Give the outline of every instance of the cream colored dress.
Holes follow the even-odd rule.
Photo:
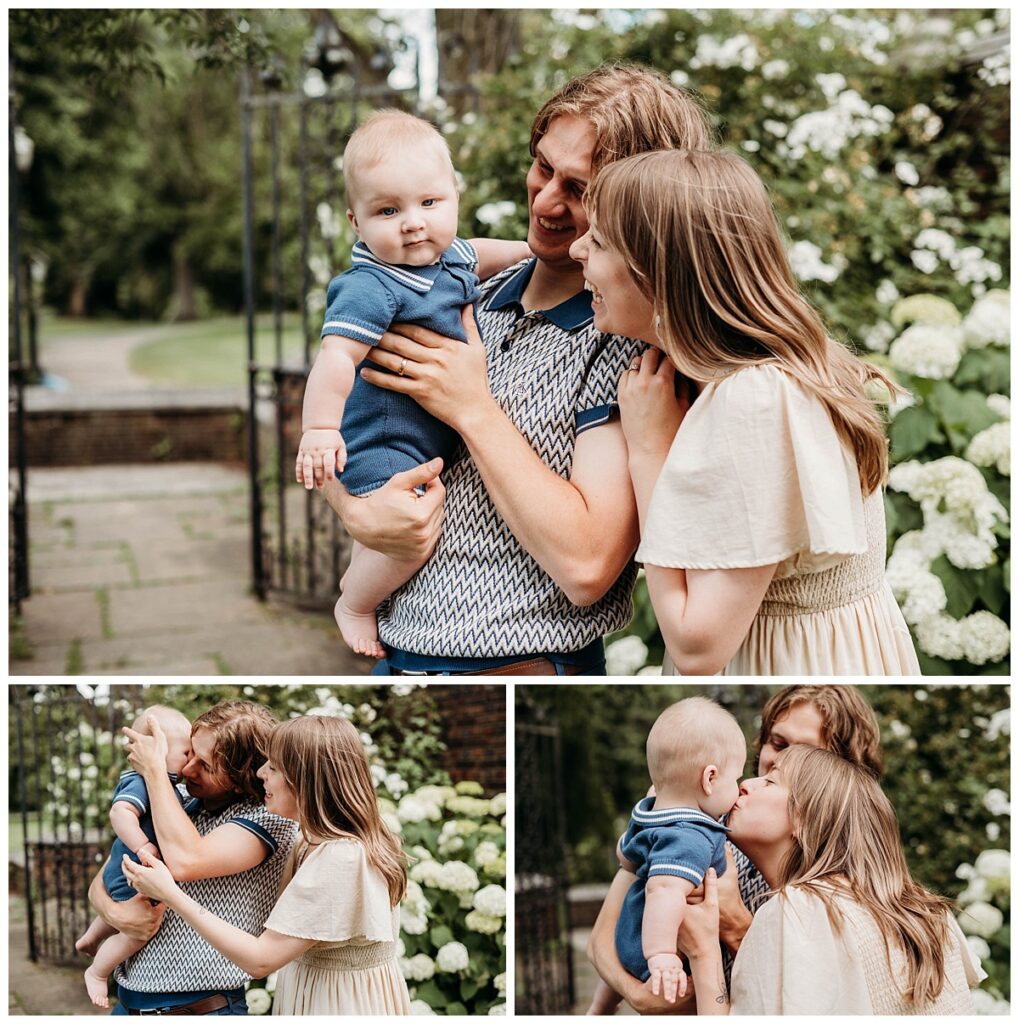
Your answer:
[[[378,871],[369,865],[363,845],[355,839],[330,841],[313,846],[301,841],[296,846],[284,875],[279,898],[264,927],[285,935],[319,940],[296,960],[279,970],[272,1013],[286,1015],[408,1015],[410,1011],[408,988],[397,963],[396,944],[399,934],[399,908],[391,907],[386,883]]]
[[[729,675],[919,675],[919,666],[910,633],[885,577],[886,532],[881,489],[864,499],[852,451],[841,441],[823,405],[777,366],[751,366],[704,388],[682,422],[652,495],[636,560],[654,566],[690,569],[731,569],[777,564],[775,575],[745,640],[722,674]]]
[[[970,990],[986,977],[954,918],[949,916],[949,940],[945,955],[945,984],[936,1001],[916,1007],[906,1001],[902,988],[906,964],[904,953],[893,944],[890,964],[882,935],[871,914],[843,895],[836,898],[843,917],[841,935],[836,934],[821,899],[793,886],[768,901],[755,915],[732,967],[731,1014],[736,1015],[780,1014],[785,1015],[957,1015],[973,1013]]]

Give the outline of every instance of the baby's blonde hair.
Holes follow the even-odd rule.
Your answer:
[[[649,732],[646,749],[648,766],[652,781],[657,790],[667,785],[682,784],[697,778],[704,767],[712,763],[720,768],[730,763],[734,757],[746,757],[746,742],[742,730],[733,715],[712,700],[702,697],[691,697],[673,704],[660,714]]]
[[[434,146],[448,162],[450,175],[455,184],[455,174],[447,142],[440,132],[429,122],[397,109],[383,109],[373,113],[352,133],[343,154],[343,172],[348,206],[352,206],[357,186],[372,167],[385,160],[395,158],[406,158],[398,151],[394,154],[395,146],[409,147],[416,143]]]
[[[163,705],[153,705],[140,712],[133,722],[131,727],[134,731],[147,735],[151,735],[147,721],[150,715],[157,722],[164,734],[168,736],[182,734],[190,737],[192,728],[191,723],[184,714],[177,710]]]

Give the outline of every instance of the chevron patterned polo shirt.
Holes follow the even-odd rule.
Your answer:
[[[269,856],[254,868],[237,874],[178,883],[181,889],[213,914],[253,935],[259,935],[276,900],[282,873],[297,832],[294,822],[268,812],[263,804],[248,800],[232,804],[216,813],[207,812],[197,799],[191,798],[184,808],[200,835],[205,836],[224,824],[232,823],[257,835],[269,850]],[[125,990],[143,993],[198,993],[239,988],[250,976],[217,951],[172,910],[168,909],[158,932],[139,952],[116,968],[115,979]]]
[[[638,568],[631,561],[603,598],[588,607],[577,607],[519,543],[493,505],[475,463],[461,441],[443,480],[446,489],[444,526],[436,550],[424,567],[380,609],[380,635],[385,645],[417,654],[453,658],[494,658],[550,652],[570,653],[627,624],[632,614],[631,596]],[[524,311],[520,300],[536,262],[531,259],[485,281],[476,313],[486,349],[490,389],[497,402],[547,466],[566,480],[570,477],[577,434],[607,422],[613,414],[619,378],[632,358],[647,348],[642,342],[604,334],[594,328],[589,294],[583,290],[550,311]]]

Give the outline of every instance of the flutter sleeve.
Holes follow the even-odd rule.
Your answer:
[[[355,840],[338,840],[323,843],[309,851],[280,895],[264,927],[282,934],[325,942],[340,942],[355,939],[388,942],[395,941],[393,913],[386,884],[380,873],[369,865],[363,845]]]
[[[689,410],[671,448],[651,498],[637,560],[661,567],[692,569],[748,568],[778,563],[777,578],[827,569],[852,555],[864,552],[867,547],[861,487],[854,456],[838,435],[825,407],[788,375],[772,365],[749,367],[705,388]]]
[[[823,903],[818,898],[791,887],[773,898],[758,911],[740,947],[732,972],[731,1011],[733,1015],[798,1015],[869,1014],[873,1012],[860,959],[849,956],[834,930]]]

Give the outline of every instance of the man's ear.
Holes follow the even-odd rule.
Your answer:
[[[700,781],[703,792],[707,795],[711,795],[713,786],[718,776],[718,766],[710,764],[703,769]]]

